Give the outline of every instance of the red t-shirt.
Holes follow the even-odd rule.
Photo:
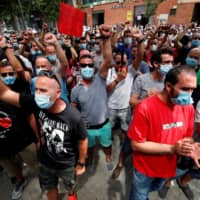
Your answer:
[[[172,107],[167,106],[163,101],[161,101],[157,95],[155,95],[146,99],[145,99],[139,104],[135,107],[134,112],[134,116],[132,121],[130,125],[128,135],[130,139],[141,143],[146,141],[150,141],[165,144],[174,144],[180,139],[184,137],[190,136],[191,137],[193,133],[194,115],[194,110],[192,105],[181,106],[179,105],[175,105]],[[133,162],[134,168],[138,171],[150,177],[169,178],[175,176],[176,166],[176,155],[156,155],[146,154],[139,152],[134,151],[133,156]]]

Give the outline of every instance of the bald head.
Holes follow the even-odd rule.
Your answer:
[[[84,49],[80,51],[80,57],[84,56],[85,55],[90,55],[90,52],[88,50]]]
[[[189,57],[196,58],[200,59],[200,49],[198,48],[193,48],[193,50],[192,48],[188,54]]]
[[[36,70],[38,68],[42,68],[48,70],[52,70],[52,67],[49,61],[46,57],[42,56],[40,56],[36,58],[35,62]]]

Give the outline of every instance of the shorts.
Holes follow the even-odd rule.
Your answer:
[[[76,182],[75,169],[74,167],[70,167],[62,170],[54,169],[47,168],[47,167],[41,164],[39,168],[39,178],[40,186],[42,190],[43,191],[47,190],[47,191],[58,187],[59,178],[61,178],[66,189],[70,192],[75,190],[77,184]]]
[[[110,122],[107,122],[104,126],[98,129],[87,129],[88,133],[88,146],[89,148],[95,146],[96,144],[96,137],[98,138],[100,143],[103,147],[107,147],[111,146],[112,142],[111,137],[111,129]]]
[[[5,170],[9,177],[15,177],[21,175],[22,171],[23,162],[29,165],[30,166],[34,166],[38,164],[36,149],[34,142],[23,149],[22,151],[15,155],[7,158],[1,158],[0,160],[0,164]]]
[[[111,128],[114,128],[115,125],[117,120],[119,120],[120,124],[121,131],[122,130],[126,132],[127,131],[129,126],[128,124],[128,120],[129,108],[124,108],[126,109],[110,109],[110,118]]]

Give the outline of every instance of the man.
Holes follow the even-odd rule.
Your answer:
[[[67,102],[68,102],[67,93],[66,82],[67,84],[66,75],[66,67],[70,66],[69,65],[67,58],[64,51],[60,45],[59,46],[58,40],[57,40],[55,35],[51,33],[46,33],[44,36],[44,42],[46,45],[45,52],[46,56],[51,64],[55,73],[58,73],[61,79],[62,83],[62,98]]]
[[[106,79],[112,56],[110,38],[111,32],[110,27],[105,25],[101,25],[100,28],[101,35],[103,39],[103,49],[104,59],[99,70],[95,75],[95,70],[93,62],[91,55],[84,55],[80,58],[79,63],[80,63],[82,79],[78,85],[72,89],[71,96],[71,101],[73,105],[80,109],[82,117],[87,125],[88,131],[88,159],[90,163],[93,161],[93,156],[95,148],[96,142],[96,137],[98,137],[103,148],[106,158],[107,165],[110,170],[112,168],[111,157],[112,144],[111,137],[111,129],[110,124],[108,118],[108,113],[106,83]]]
[[[173,66],[173,52],[168,48],[163,48],[154,52],[151,59],[151,64],[153,68],[153,71],[142,75],[137,76],[133,84],[132,91],[131,90],[130,104],[133,108],[144,99],[153,95],[159,92],[163,89],[164,85],[164,78],[166,74]],[[126,137],[121,153],[121,158],[118,163],[116,172],[119,172],[123,166],[123,163],[125,156],[131,152],[130,143],[129,139],[127,138]],[[136,60],[133,60],[133,66],[135,61]]]
[[[69,199],[76,199],[75,188],[75,174],[79,175],[85,172],[85,160],[87,149],[87,134],[79,113],[74,108],[67,104],[60,98],[61,94],[61,85],[56,75],[49,71],[42,71],[38,77],[35,84],[35,96],[33,97],[17,93],[10,90],[0,81],[0,99],[13,105],[24,108],[27,112],[35,114],[38,123],[40,134],[40,146],[38,154],[38,157],[41,164],[39,175],[40,185],[42,189],[47,191],[48,200],[58,200],[58,191],[57,186],[59,177],[62,178],[65,185],[69,190]],[[62,147],[57,147],[57,142],[62,143]]]
[[[131,91],[130,105],[134,107],[136,105],[143,99],[156,93],[162,90],[163,88],[163,84],[164,78],[168,71],[173,67],[173,63],[174,59],[173,56],[173,52],[171,49],[167,48],[163,48],[158,50],[152,55],[151,60],[151,66],[152,64],[154,70],[152,72],[148,73],[142,75],[137,77],[133,85],[132,92]]]
[[[23,176],[22,171],[22,161],[31,166],[37,164],[36,151],[34,143],[38,142],[37,141],[29,123],[33,119],[33,115],[28,115],[24,109],[18,108],[10,104],[0,101],[0,163],[3,167],[10,178],[12,183],[15,184],[12,194],[11,199],[19,199],[25,186],[27,182]],[[0,36],[0,46],[8,60],[1,61],[0,70],[0,79],[12,90],[16,92],[20,92],[26,94],[30,94],[30,90],[29,83],[23,79],[25,79],[23,68],[20,63],[14,55],[13,50],[8,47],[6,41],[4,37]],[[21,161],[17,163],[16,157],[20,157]]]
[[[200,96],[200,71],[199,67],[200,61],[200,49],[198,48],[194,48],[190,50],[186,58],[186,64],[191,67],[195,69],[197,76],[197,87],[194,91],[192,95],[192,97],[194,101],[194,107],[196,107],[198,100],[199,102]]]
[[[186,155],[191,152],[192,146],[191,142],[192,140],[194,116],[194,110],[192,104],[191,94],[196,85],[196,75],[194,70],[187,66],[182,66],[171,69],[166,76],[163,90],[157,94],[145,99],[134,108],[134,117],[131,123],[128,134],[131,141],[131,145],[134,152],[133,161],[133,181],[130,196],[130,200],[144,200],[148,199],[149,192],[160,189],[168,178],[174,177],[176,174],[177,155]]]

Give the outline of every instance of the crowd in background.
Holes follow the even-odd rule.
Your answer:
[[[200,27],[194,23],[179,25],[162,24],[158,26],[149,25],[136,27],[127,22],[123,24],[117,24],[113,26],[102,25],[88,28],[84,31],[82,37],[78,38],[54,32],[50,32],[46,23],[44,23],[40,32],[29,30],[18,32],[14,31],[1,33],[0,42],[0,165],[7,173],[14,185],[12,199],[19,199],[27,182],[22,173],[23,163],[33,166],[39,166],[39,177],[41,189],[48,191],[48,199],[57,199],[58,191],[57,192],[58,177],[62,178],[65,185],[69,192],[68,200],[76,198],[76,176],[83,174],[87,168],[93,165],[97,137],[105,155],[105,160],[108,170],[113,170],[112,178],[118,178],[128,155],[132,154],[133,160],[133,180],[131,185],[130,200],[147,200],[150,191],[158,190],[161,198],[165,198],[170,187],[171,179],[176,179],[178,184],[188,199],[194,199],[194,195],[188,183],[194,178],[199,179],[198,161],[199,155],[200,112]],[[112,146],[113,130],[117,127],[120,131],[120,138],[121,148],[117,165],[113,167],[112,156]]]

